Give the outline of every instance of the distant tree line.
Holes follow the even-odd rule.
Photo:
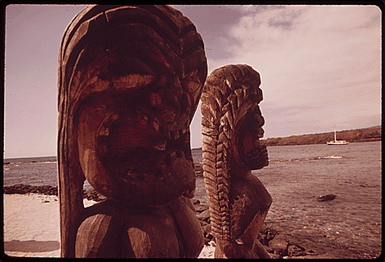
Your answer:
[[[334,140],[334,132],[327,132],[329,133],[312,134],[308,134],[295,136],[276,138],[269,138],[261,141],[265,146],[275,146],[294,145],[317,144],[324,144],[329,141]],[[337,136],[337,140],[345,140],[349,142],[359,142],[378,141],[382,141],[382,127],[380,126],[373,127],[360,129],[340,131],[336,132]]]

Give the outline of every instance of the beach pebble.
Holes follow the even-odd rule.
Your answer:
[[[94,201],[98,202],[106,199],[106,197],[102,195],[94,189],[92,188],[88,189],[83,192],[83,198]]]
[[[284,253],[287,249],[288,245],[288,243],[285,238],[279,235],[276,235],[269,243],[269,247],[273,250],[275,254],[279,254],[280,255]]]

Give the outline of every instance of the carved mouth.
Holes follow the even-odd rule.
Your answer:
[[[267,151],[266,146],[260,143],[259,138],[263,138],[264,130],[259,126],[255,127],[251,127],[247,122],[243,125],[240,130],[239,150],[240,156],[245,165],[251,170],[260,169],[268,165],[268,155]]]
[[[176,158],[185,158],[183,148],[179,148],[174,145],[181,144],[172,141],[185,138],[187,129],[183,128],[175,132],[167,132],[161,126],[159,120],[142,110],[136,110],[135,112],[125,111],[115,112],[106,117],[99,127],[97,133],[97,143],[99,158],[107,169],[113,173],[131,182],[152,182],[161,179],[169,171],[170,165]]]
[[[173,169],[178,169],[177,165],[183,166],[186,176],[190,177],[192,172],[194,180],[195,176],[191,157],[185,155],[185,152],[189,152],[185,142],[189,135],[188,128],[183,128],[175,132],[167,131],[160,125],[160,121],[144,110],[135,110],[135,112],[125,111],[114,112],[105,118],[100,125],[96,134],[96,142],[99,159],[103,166],[113,176],[124,183],[142,185],[154,185],[166,181],[170,181],[170,177],[181,176]],[[194,197],[195,183],[185,183],[187,179],[183,178],[171,178],[175,183],[181,183],[178,191],[185,196],[190,197]]]

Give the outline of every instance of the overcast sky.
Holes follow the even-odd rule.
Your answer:
[[[176,5],[176,7],[195,24],[204,41],[210,72],[219,67],[228,64],[248,64],[261,74],[264,99],[261,103],[261,109],[266,121],[264,128],[266,138],[314,133],[331,132],[335,124],[337,130],[345,130],[381,125],[381,10],[375,6],[276,6],[227,5],[223,6],[186,6]],[[5,114],[5,157],[56,156],[57,132],[57,61],[61,38],[66,27],[73,17],[86,6],[80,5],[8,5],[6,9],[6,43]],[[191,127],[193,148],[201,146],[200,123],[200,109],[198,108]]]

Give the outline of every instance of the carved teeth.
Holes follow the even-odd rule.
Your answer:
[[[167,135],[169,139],[178,139],[179,137],[179,131],[173,132],[175,131],[171,131],[167,133],[169,134]]]
[[[118,117],[118,113],[113,113],[107,120],[104,124],[106,126],[110,126],[114,121],[118,119],[119,115]]]
[[[154,121],[151,122],[153,128],[157,131],[159,131],[160,127],[158,123]]]
[[[148,116],[144,114],[142,114],[142,120],[146,122],[148,121]]]
[[[162,103],[162,99],[159,93],[151,93],[149,94],[150,98],[150,102],[152,106],[158,105]]]
[[[185,134],[188,130],[188,128],[184,127],[180,130],[180,134],[182,135]]]
[[[157,143],[151,146],[154,148],[154,149],[162,151],[166,149],[166,142],[168,141],[163,141],[158,143]]]
[[[103,125],[99,130],[98,135],[101,136],[109,136],[109,128]]]
[[[185,134],[186,134],[189,130],[188,126],[186,129],[186,127],[182,127],[180,130],[176,131],[169,131],[167,134],[167,138],[170,139],[178,139],[179,137],[184,135]]]

